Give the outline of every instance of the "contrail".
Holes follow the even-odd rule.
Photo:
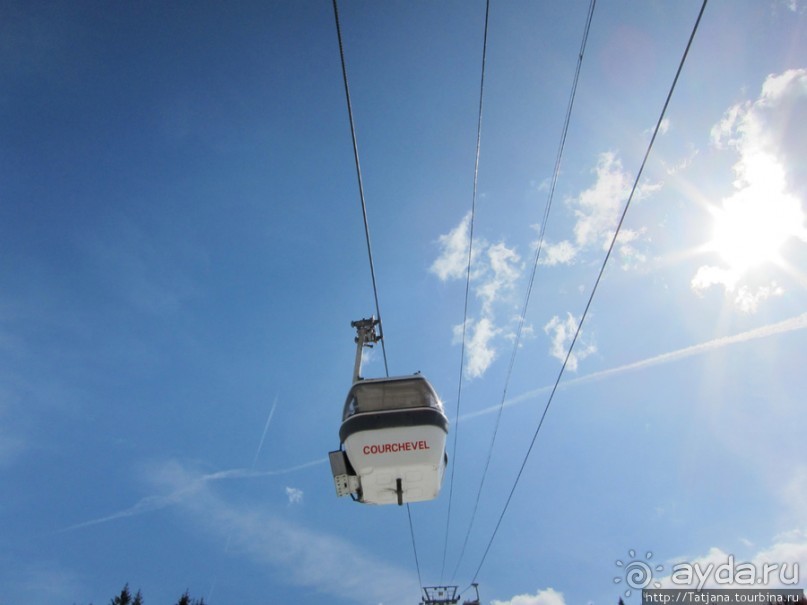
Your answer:
[[[182,501],[186,496],[196,493],[208,482],[232,479],[239,479],[260,478],[287,474],[329,462],[327,458],[321,458],[283,469],[263,471],[257,471],[243,468],[220,471],[203,475],[190,481],[183,487],[167,495],[155,495],[144,497],[132,506],[128,508],[106,516],[72,525],[59,530],[61,533],[100,524],[118,519],[134,516],[162,509]]]
[[[278,400],[278,394],[276,394],[261,436],[250,470],[254,471],[260,454],[273,416],[275,411]],[[229,554],[232,537],[232,532],[228,532],[227,538],[224,549],[224,554]],[[217,581],[217,576],[214,576],[208,595],[208,601],[212,601],[212,592]]]
[[[111,514],[106,516],[72,525],[58,531],[65,532],[101,524],[118,519],[135,516],[149,512],[158,510],[179,502],[185,495],[191,491],[194,486],[190,486],[165,496],[148,496],[143,498],[131,507]]]
[[[276,394],[268,417],[266,421],[265,425],[257,450],[253,460],[251,468],[254,469],[256,465],[258,458],[263,446],[265,438],[275,410],[278,400],[278,395]]]
[[[322,458],[283,469],[260,471],[256,471],[253,469],[233,469],[207,474],[199,478],[198,481],[205,483],[209,481],[213,481],[225,479],[232,479],[255,478],[274,476],[292,473],[301,470],[328,462],[328,458]]]
[[[565,388],[585,383],[601,380],[632,371],[672,362],[729,346],[807,328],[807,312],[795,317],[731,336],[714,339],[700,344],[694,345],[614,368],[594,373],[564,382],[560,385]],[[552,386],[546,386],[520,395],[508,400],[504,404],[505,408],[534,398],[551,390]],[[467,420],[498,411],[500,406],[496,405],[461,416],[459,420]]]

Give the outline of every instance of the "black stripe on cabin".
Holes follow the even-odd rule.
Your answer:
[[[339,433],[341,443],[344,443],[347,438],[355,433],[390,428],[426,426],[435,426],[448,433],[449,424],[445,415],[435,408],[425,407],[423,408],[412,408],[401,410],[378,412],[359,413],[350,417],[342,423]]]

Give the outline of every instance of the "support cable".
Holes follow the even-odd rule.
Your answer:
[[[358,148],[348,81],[337,2],[337,0],[333,0],[333,6],[343,77],[354,155],[365,235],[373,291],[375,300],[376,316],[378,320],[380,338],[386,375],[389,377],[389,373],[382,321],[372,251],[369,226],[359,158]]]
[[[456,465],[456,454],[458,437],[459,419],[462,393],[463,373],[465,361],[468,310],[470,286],[476,199],[477,200],[479,163],[481,143],[481,136],[486,56],[489,16],[490,0],[487,0],[486,5],[479,98],[477,132],[472,200],[469,225],[469,239],[462,330],[461,352],[457,393],[456,419],[453,432],[452,461],[450,477],[448,506],[442,563],[440,575],[441,583],[445,567],[452,507],[454,480]]]
[[[359,158],[358,147],[348,82],[347,72],[342,39],[337,0],[333,0],[333,8],[338,41],[347,106],[355,161],[367,250],[379,329],[379,338],[381,342],[386,376],[389,377],[389,371],[379,301],[372,251],[369,227]],[[422,587],[422,582],[414,529],[409,503],[406,507],[414,558],[416,567],[419,587]]]
[[[636,191],[640,180],[679,78],[706,7],[708,0],[703,0],[703,2],[673,80],[644,156],[607,251],[573,338],[537,426],[507,499],[471,582],[475,582],[485,561],[517,487],[538,435],[542,427],[560,381],[567,365],[600,282],[609,259],[613,250],[626,215]]]
[[[456,565],[452,573],[452,580],[456,575],[463,559],[478,510],[481,495],[491,460],[506,396],[517,353],[519,347],[528,306],[542,249],[546,227],[553,199],[568,131],[583,59],[595,7],[597,0],[591,0],[588,11],[572,85],[567,107],[548,197],[545,206],[533,266],[520,316],[501,399],[498,409],[491,440],[487,456],[470,520]]]
[[[406,507],[409,523],[410,532],[414,556],[417,572],[419,588],[424,586],[422,581],[416,545],[413,525],[409,503],[407,503]]]

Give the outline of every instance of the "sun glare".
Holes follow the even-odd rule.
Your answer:
[[[747,184],[724,202],[721,207],[714,210],[714,230],[710,248],[719,253],[734,272],[743,272],[763,264],[777,261],[783,244],[801,230],[804,216],[798,199],[786,193],[783,172],[779,163],[759,158],[750,174],[746,174]]]
[[[712,246],[733,269],[745,270],[774,260],[789,234],[778,222],[764,212],[761,204],[741,202],[716,211],[714,218],[715,223],[713,235]]]

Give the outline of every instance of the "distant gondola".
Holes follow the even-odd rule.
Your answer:
[[[448,429],[448,421],[439,398],[431,384],[420,374],[387,378],[363,379],[359,376],[363,346],[370,346],[380,338],[374,331],[378,321],[372,318],[351,323],[358,331],[354,381],[345,402],[339,436],[343,448],[329,454],[338,496],[350,495],[359,502],[377,504],[398,504],[435,499],[439,493],[447,461],[445,446]]]

